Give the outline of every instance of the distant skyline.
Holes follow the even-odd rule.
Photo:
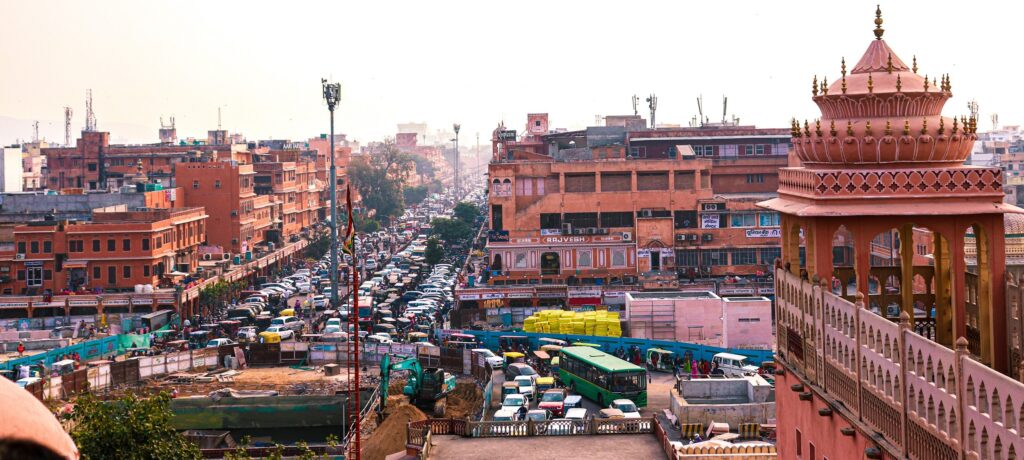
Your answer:
[[[427,2],[103,1],[40,0],[0,2],[0,62],[6,63],[0,94],[0,144],[31,138],[31,120],[40,120],[40,132],[50,141],[63,142],[63,106],[74,108],[72,127],[75,137],[84,125],[86,89],[92,89],[99,130],[111,131],[112,139],[130,142],[156,142],[160,117],[176,116],[179,137],[202,137],[217,126],[217,108],[222,110],[223,128],[251,139],[282,138],[302,140],[327,131],[327,112],[319,94],[321,76],[342,83],[342,97],[335,129],[363,143],[394,135],[397,123],[426,122],[432,132],[461,122],[463,145],[471,146],[478,131],[484,143],[498,122],[522,131],[527,112],[549,112],[552,127],[575,129],[595,124],[595,115],[632,114],[631,95],[658,94],[658,122],[686,125],[697,110],[695,99],[703,93],[705,115],[720,120],[722,95],[729,96],[728,116],[763,127],[788,127],[790,118],[812,119],[820,114],[809,98],[813,75],[836,81],[842,56],[853,66],[871,41],[875,2],[602,2]],[[951,74],[954,97],[946,104],[945,115],[967,114],[966,103],[975,98],[982,109],[979,130],[991,130],[990,114],[998,112],[1001,125],[1024,122],[1024,94],[1018,90],[1019,66],[1013,57],[1023,5],[1013,2],[939,2],[883,2],[885,39],[907,64],[916,54],[922,75]],[[641,101],[640,114],[649,119],[647,107]]]

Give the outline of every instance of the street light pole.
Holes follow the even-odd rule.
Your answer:
[[[459,169],[460,165],[459,150],[459,146],[458,141],[460,128],[461,128],[460,124],[456,123],[452,125],[455,132],[455,169],[454,186],[457,200],[461,198]]]
[[[331,233],[330,246],[331,269],[330,274],[331,297],[330,302],[332,309],[336,309],[340,306],[339,299],[338,272],[338,248],[337,187],[337,181],[335,160],[336,154],[334,139],[334,114],[335,108],[340,98],[340,83],[328,83],[326,79],[322,79],[323,97],[327,104],[330,115],[330,132],[328,141],[330,156],[330,214],[331,220],[329,229]]]

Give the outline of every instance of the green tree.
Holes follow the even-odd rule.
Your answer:
[[[453,208],[453,214],[455,218],[463,221],[470,225],[472,225],[480,214],[480,211],[478,207],[468,202],[460,202]]]
[[[199,448],[179,434],[171,424],[172,414],[169,408],[170,396],[162,392],[148,399],[138,398],[132,393],[114,402],[101,401],[88,394],[78,397],[72,418],[76,423],[70,434],[79,448],[82,459],[123,459],[127,460],[202,459]]]
[[[404,203],[402,191],[402,185],[414,167],[413,158],[397,149],[393,139],[387,139],[379,151],[369,155],[362,155],[353,158],[347,170],[352,183],[361,195],[363,207],[374,212],[374,219],[381,223],[388,223],[391,219],[400,215],[404,209]]]
[[[431,265],[439,263],[444,258],[444,251],[439,240],[435,237],[428,238],[424,256],[427,263]]]
[[[464,221],[459,219],[436,218],[431,221],[432,233],[449,245],[462,243],[472,236],[472,227]]]
[[[376,232],[380,230],[380,224],[376,220],[359,216],[354,218],[354,226],[358,232],[368,233],[372,233]],[[339,234],[339,238],[344,238],[344,230]]]
[[[426,185],[419,185],[421,186],[403,187],[403,194],[404,200],[407,205],[415,205],[420,203],[428,196],[428,189]]]

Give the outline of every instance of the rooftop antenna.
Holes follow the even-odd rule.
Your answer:
[[[657,128],[656,121],[657,97],[653,92],[646,100],[651,113],[651,127],[655,129]]]
[[[33,143],[38,143],[39,141],[39,124],[38,120],[37,120],[33,122]]]
[[[65,106],[64,109],[65,127],[65,131],[64,146],[69,148],[71,137],[71,122],[73,111],[70,106]]]
[[[727,120],[727,114],[726,116],[727,110],[727,96],[723,95],[723,110],[722,123],[725,124]]]
[[[92,90],[88,88],[87,92],[86,107],[86,124],[84,130],[88,132],[92,132],[96,130],[96,120],[93,108]]]
[[[971,117],[977,119],[979,112],[979,106],[977,102],[977,101],[972,99],[971,101],[967,103],[967,106],[970,112]]]
[[[221,107],[218,107],[218,130],[221,130],[222,128],[221,109]]]
[[[991,116],[991,120],[993,125],[993,131],[998,130],[998,123],[999,117],[997,113],[993,113]]]
[[[698,119],[698,124],[702,126],[705,118],[703,114],[702,103],[703,96],[699,95],[697,99],[698,111],[699,114]]]
[[[638,97],[635,93],[632,97],[632,103],[634,112],[634,116],[638,116],[638,107],[639,99]]]

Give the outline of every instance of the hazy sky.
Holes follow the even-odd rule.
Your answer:
[[[594,124],[595,114],[631,114],[631,96],[658,93],[660,122],[685,124],[696,112],[695,96],[703,94],[712,119],[720,117],[722,93],[729,95],[729,113],[763,127],[788,127],[790,117],[812,118],[820,114],[809,99],[813,74],[838,78],[841,56],[852,67],[872,39],[874,1],[668,1],[664,2],[532,1],[237,1],[93,1],[3,0],[0,4],[0,61],[3,65],[0,87],[0,116],[53,121],[49,137],[62,137],[62,106],[73,106],[75,131],[84,126],[84,92],[91,87],[100,130],[119,124],[140,125],[151,137],[131,140],[155,142],[160,116],[176,115],[179,136],[202,136],[217,123],[217,107],[222,107],[224,128],[255,138],[305,138],[327,131],[327,113],[321,99],[320,78],[324,75],[342,83],[343,97],[335,128],[363,142],[394,134],[396,122],[426,121],[435,129],[461,121],[465,144],[479,131],[484,139],[499,121],[522,130],[527,112],[549,112],[552,127],[578,128]],[[966,102],[976,98],[982,110],[981,130],[990,129],[989,114],[998,112],[1002,124],[1024,122],[1024,93],[1019,90],[1020,66],[1013,54],[1019,50],[1022,2],[999,1],[901,1],[882,4],[887,41],[907,64],[916,53],[922,74],[951,73],[954,97],[946,106],[946,115],[966,114]],[[26,123],[23,139],[32,133]]]

